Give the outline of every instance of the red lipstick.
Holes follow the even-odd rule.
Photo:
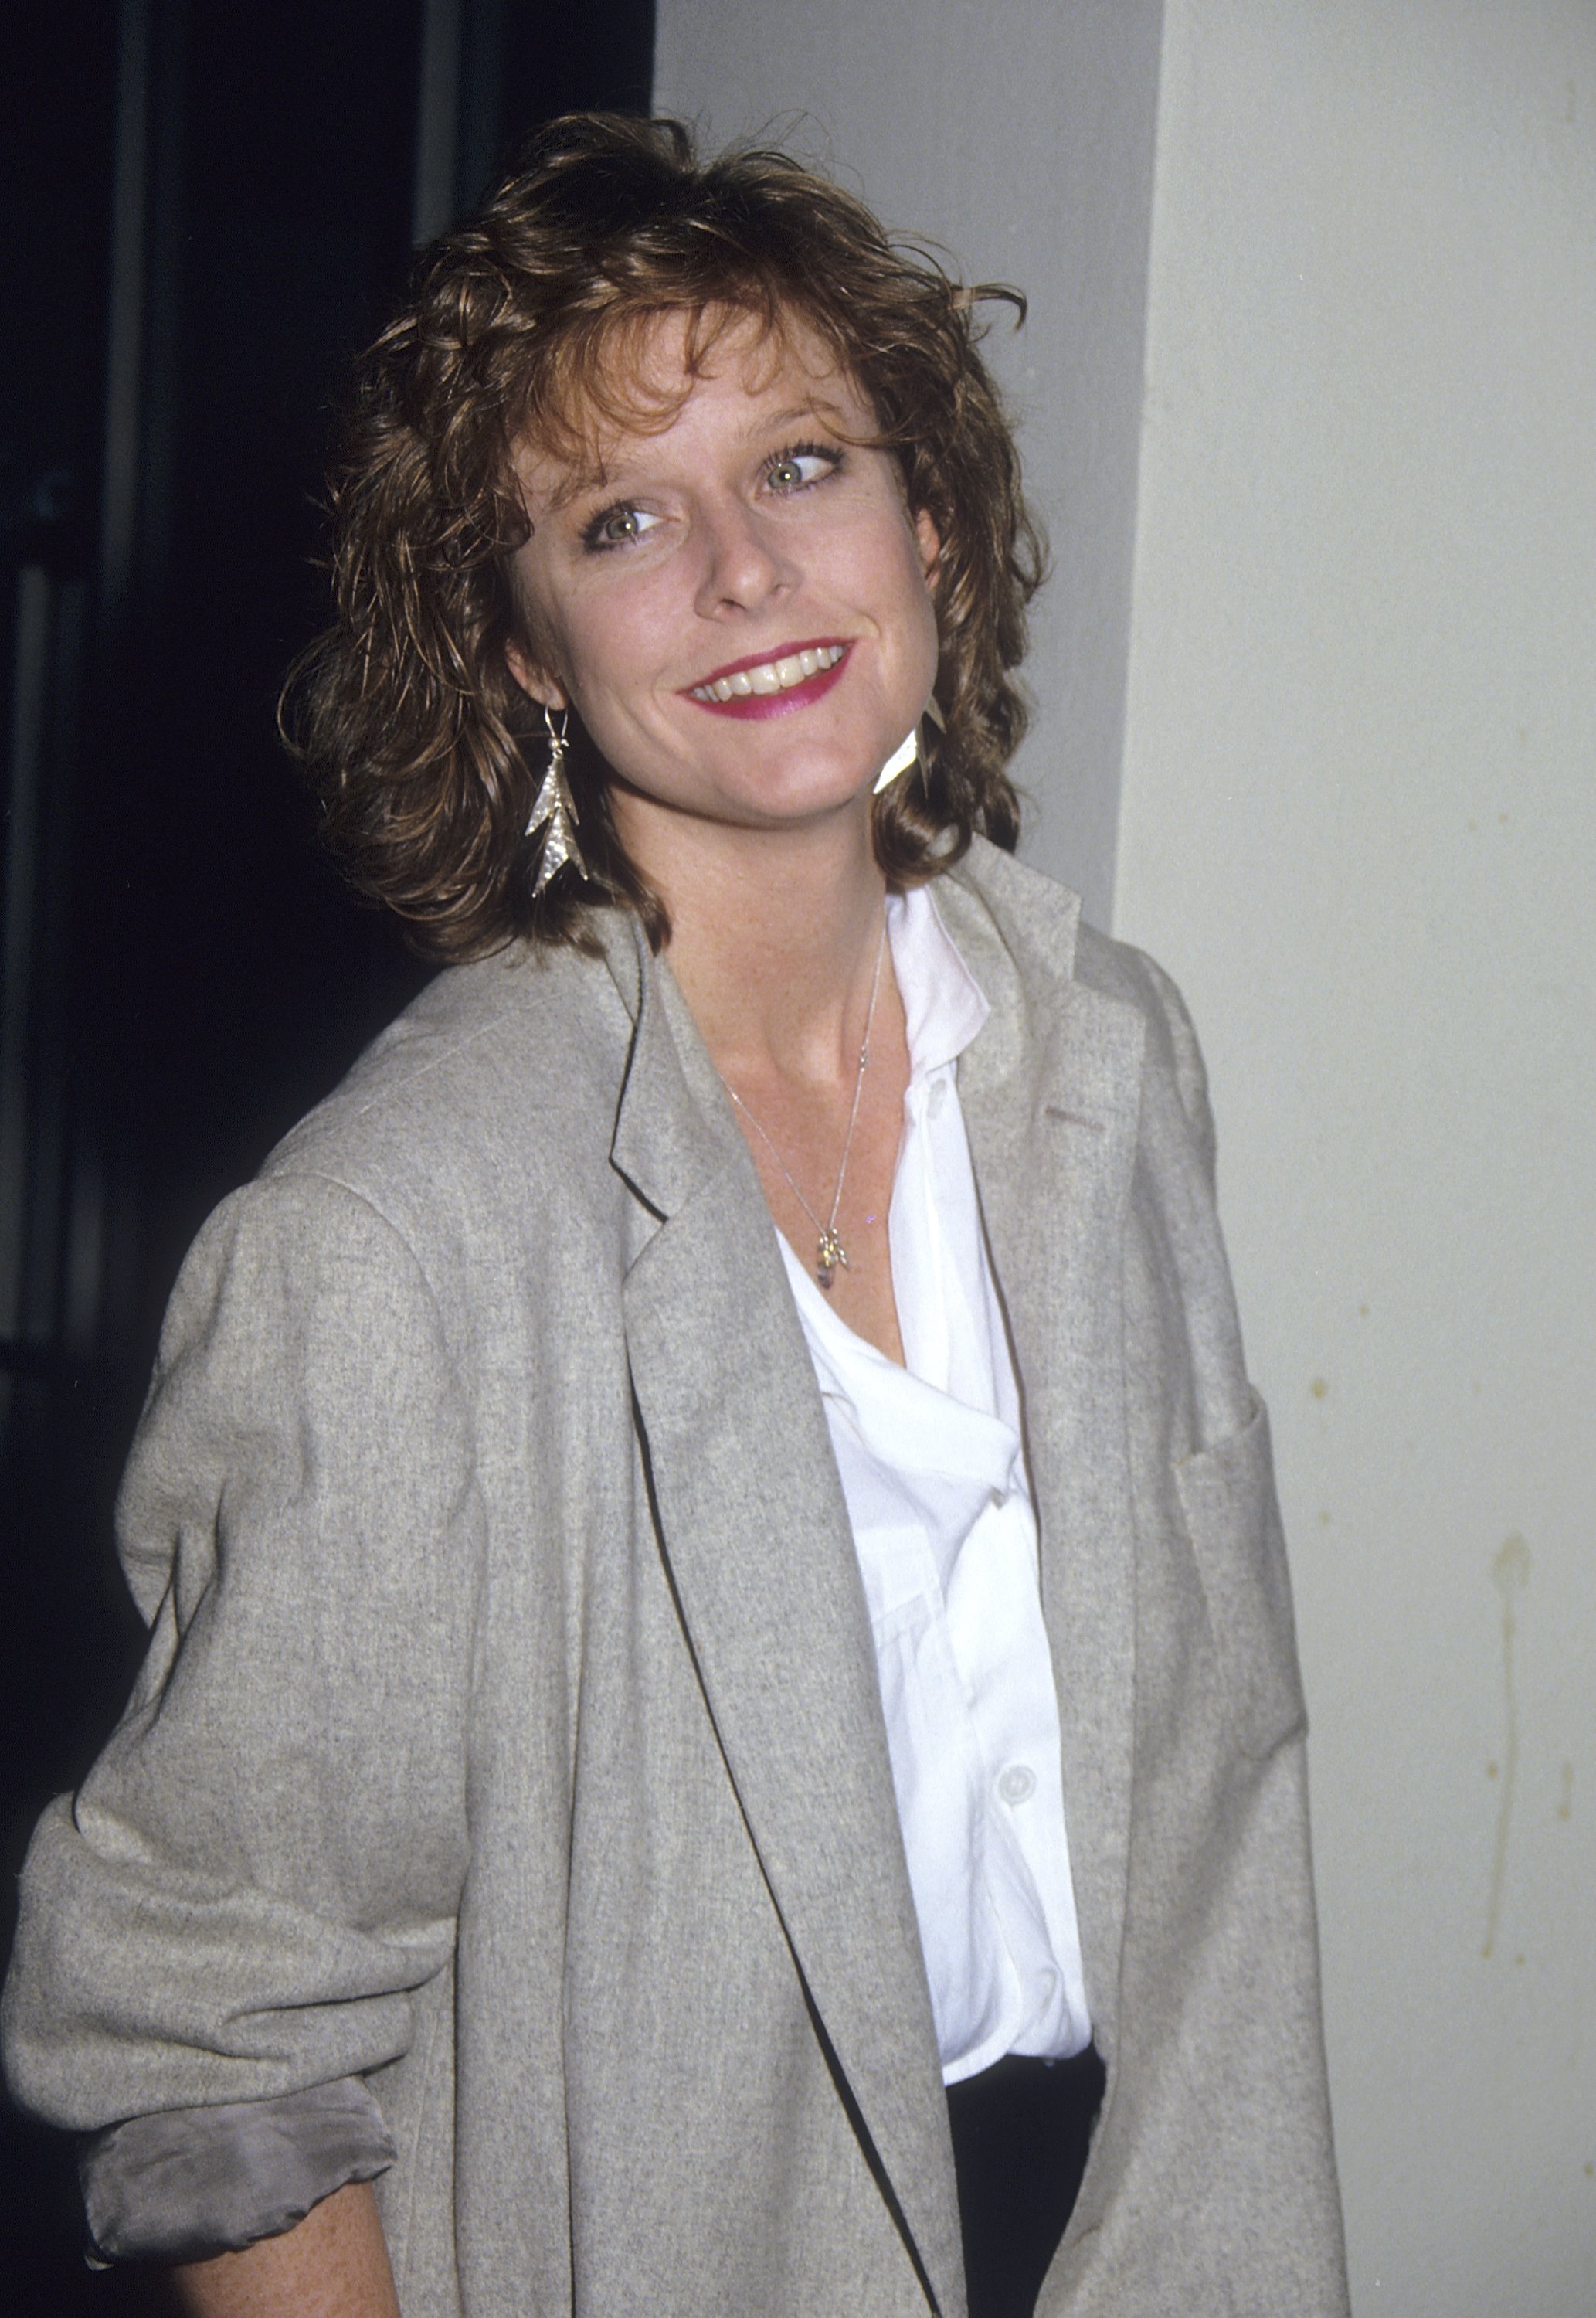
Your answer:
[[[848,665],[851,648],[844,640],[823,638],[784,645],[725,664],[700,679],[696,687],[683,687],[682,696],[711,713],[744,719],[762,720],[788,714],[815,703],[836,687]],[[765,666],[803,652],[833,650],[841,647],[841,658],[795,685],[772,693],[734,694],[727,700],[700,697],[703,688],[751,669]]]

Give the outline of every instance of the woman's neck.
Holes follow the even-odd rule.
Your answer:
[[[882,940],[885,881],[874,856],[867,813],[855,812],[808,829],[765,831],[693,826],[688,844],[659,849],[647,867],[671,916],[668,961],[713,1056],[723,1074],[735,1080],[774,1071],[783,1076],[819,1083],[854,1077],[861,1028]]]
[[[865,795],[842,814],[797,828],[752,831],[685,821],[675,845],[639,846],[628,831],[629,849],[672,915],[669,963],[730,1095],[773,1218],[847,1325],[894,1361],[904,1358],[892,1278],[888,1223],[910,1071],[906,1019],[885,943],[885,883],[872,846],[870,798]]]

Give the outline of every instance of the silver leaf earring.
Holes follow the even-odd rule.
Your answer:
[[[577,813],[564,770],[568,747],[569,710],[562,710],[558,728],[547,704],[544,710],[548,739],[548,765],[525,832],[529,837],[544,829],[541,856],[533,886],[534,898],[541,896],[559,870],[569,863],[584,879],[588,875],[576,840]]]
[[[910,732],[883,766],[874,784],[874,794],[882,795],[906,769],[917,765],[923,770],[928,769],[929,760],[923,741],[920,719],[917,719]],[[921,717],[929,719],[940,732],[946,730],[945,717],[933,694],[928,700]]]

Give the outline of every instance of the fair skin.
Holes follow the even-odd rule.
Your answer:
[[[683,375],[681,323],[658,324],[643,371],[648,391],[682,398],[668,425],[606,441],[602,477],[584,481],[559,461],[525,454],[520,472],[533,529],[514,566],[527,640],[510,652],[515,676],[540,703],[573,710],[617,775],[611,804],[623,841],[670,912],[669,962],[722,1076],[743,1101],[738,1115],[775,1219],[804,1262],[813,1264],[817,1229],[787,1174],[822,1222],[829,1217],[858,1079],[858,1056],[880,947],[885,888],[870,839],[874,777],[923,711],[937,663],[931,584],[939,544],[928,517],[912,517],[891,454],[858,444],[875,426],[860,390],[800,324],[767,341],[747,322],[730,325],[696,382]],[[903,1011],[886,957],[838,1226],[849,1257],[829,1292],[840,1316],[894,1361],[902,1357],[888,1260],[886,1221],[909,1072]],[[770,714],[731,714],[697,696],[719,672],[754,664],[753,682],[805,645],[830,652],[844,650],[830,674],[787,687]]]
[[[517,463],[532,530],[513,567],[524,635],[509,651],[513,675],[536,702],[576,714],[616,776],[611,804],[622,841],[670,912],[669,963],[719,1071],[749,1108],[736,1110],[775,1220],[804,1262],[813,1265],[817,1231],[775,1153],[823,1221],[829,1215],[858,1082],[857,1060],[879,956],[880,990],[838,1226],[849,1256],[829,1293],[841,1318],[892,1360],[902,1361],[885,1227],[910,1069],[902,1005],[882,943],[885,885],[871,841],[874,777],[925,708],[938,651],[931,590],[939,544],[928,517],[911,516],[891,455],[859,445],[874,423],[858,388],[800,324],[766,341],[748,324],[730,325],[696,382],[684,375],[682,324],[659,323],[641,361],[642,386],[674,409],[667,423],[610,436],[597,478],[526,449]],[[392,2318],[398,2308],[372,2190],[352,2184],[282,2236],[176,2273],[181,2307],[201,2318]],[[716,678],[751,714],[695,697]]]
[[[399,2318],[399,2310],[376,2202],[370,2186],[352,2183],[321,2202],[294,2229],[240,2251],[183,2267],[173,2273],[176,2307],[189,2318]]]

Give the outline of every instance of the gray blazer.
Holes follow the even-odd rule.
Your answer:
[[[88,2177],[96,2229],[136,2249],[139,2207],[236,2203],[267,2140],[304,2176],[297,2211],[338,2179],[373,2170],[408,2318],[964,2313],[951,2150],[861,1587],[819,1396],[755,1170],[675,985],[619,912],[602,925],[603,958],[514,952],[442,975],[204,1229],[176,1289],[119,1512],[123,1559],[153,1640],[130,1712],[79,1795],[50,1809],[31,1847],[4,2029],[13,2088],[37,2114],[103,2137]],[[936,889],[946,923],[992,1007],[958,1079],[986,1223],[1023,1382],[1089,1998],[1109,2085],[1079,2206],[1041,2298],[1043,2318],[1170,2318],[1171,2312],[1329,2318],[1347,2307],[1322,2048],[1305,1793],[1303,1706],[1264,1413],[1248,1384],[1213,1199],[1211,1137],[1199,1055],[1174,988],[1147,960],[1080,927],[1071,896],[982,845]]]

